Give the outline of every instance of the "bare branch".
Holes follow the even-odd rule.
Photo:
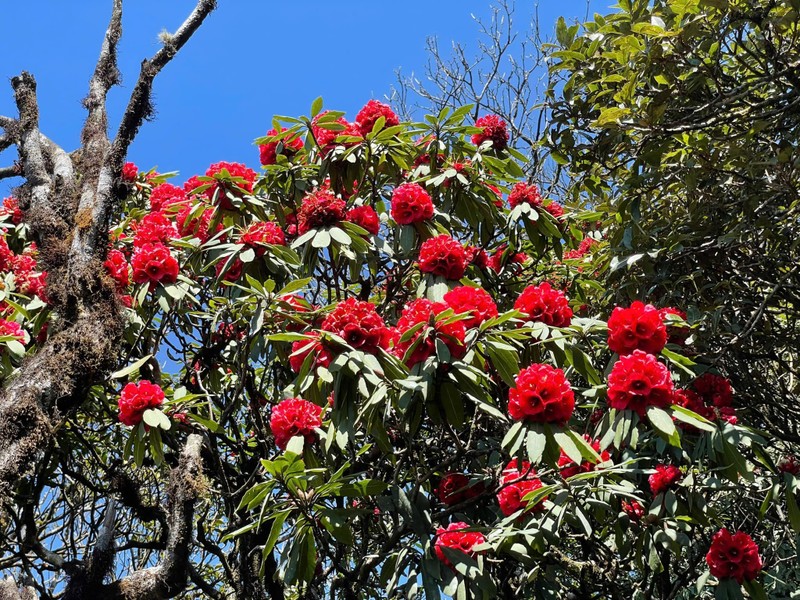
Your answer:
[[[15,164],[7,167],[0,167],[0,180],[13,177],[17,177],[22,175],[22,168],[19,164]]]

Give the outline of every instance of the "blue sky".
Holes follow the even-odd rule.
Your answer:
[[[349,118],[370,98],[383,98],[396,80],[395,69],[422,74],[426,60],[425,39],[436,35],[443,49],[454,39],[474,47],[478,34],[470,13],[487,19],[491,0],[407,0],[401,4],[384,0],[296,0],[292,2],[270,2],[266,0],[220,0],[218,9],[160,75],[155,84],[156,121],[144,125],[128,157],[143,169],[157,165],[161,171],[180,170],[179,183],[218,160],[239,161],[257,168],[258,154],[251,141],[269,130],[272,114],[305,115],[315,97],[323,95],[326,107],[346,111]],[[38,82],[42,131],[69,151],[76,148],[85,112],[81,106],[110,12],[111,0],[82,0],[78,2],[34,0],[3,6],[3,34],[0,38],[0,114],[16,116],[9,78],[24,69],[34,73]],[[113,89],[109,105],[113,133],[138,72],[138,62],[158,49],[158,32],[176,29],[193,7],[194,0],[126,0],[120,58],[124,86]],[[558,16],[582,19],[586,12],[586,0],[540,0],[539,13],[542,33],[550,33]],[[529,20],[534,3],[518,1],[516,20],[520,27]],[[591,0],[591,9],[606,12],[612,0]],[[14,149],[0,154],[0,167],[9,165],[15,157]],[[0,196],[6,195],[11,184],[20,180],[0,181]]]

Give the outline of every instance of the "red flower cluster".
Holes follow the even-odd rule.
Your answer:
[[[546,497],[531,507],[528,501],[523,500],[524,496],[542,487],[542,483],[528,461],[523,461],[521,469],[518,465],[518,460],[514,459],[507,465],[502,474],[501,481],[502,486],[497,495],[498,502],[503,515],[509,516],[524,508],[528,512],[541,512],[544,508],[543,503]]]
[[[391,202],[391,215],[397,224],[402,225],[408,225],[427,220],[433,216],[434,212],[434,207],[431,199],[429,195],[423,187],[416,183],[403,183],[394,190]]]
[[[655,467],[656,472],[649,476],[648,480],[652,494],[657,495],[666,491],[681,479],[683,475],[679,468],[674,465],[662,465],[660,464]]]
[[[484,249],[474,246],[465,246],[466,260],[467,264],[473,264],[479,268],[484,269],[488,267],[489,261],[488,255]]]
[[[206,197],[213,202],[215,194],[217,194],[216,201],[223,210],[235,210],[234,206],[226,196],[226,192],[231,193],[237,197],[241,197],[241,192],[237,189],[233,188],[232,184],[250,194],[253,192],[253,186],[257,176],[256,172],[240,163],[231,163],[222,161],[211,165],[207,170],[205,175],[216,179],[205,192]],[[228,172],[231,179],[240,179],[235,182],[221,175],[223,170]]]
[[[390,333],[383,320],[372,303],[350,298],[338,304],[327,316],[321,325],[321,329],[335,334],[342,338],[354,348],[370,353],[376,353],[379,348],[388,348]]]
[[[512,419],[519,421],[525,421],[539,423],[547,423],[566,424],[572,415],[575,403],[572,389],[562,370],[543,364],[534,364],[520,371],[515,380],[515,387],[510,388],[509,393],[508,411]]]
[[[379,231],[380,227],[380,220],[376,211],[371,206],[365,205],[357,206],[349,210],[346,215],[346,219],[350,222],[364,229],[372,235],[376,235]]]
[[[528,257],[525,253],[521,252],[513,253],[509,254],[503,263],[503,255],[507,247],[506,245],[502,245],[494,252],[488,262],[488,267],[496,272],[500,272],[505,264],[507,266],[518,264],[524,264]]]
[[[436,496],[441,502],[447,506],[452,506],[464,502],[477,496],[485,490],[483,483],[470,486],[470,479],[467,475],[460,473],[447,473],[440,481],[435,491]]]
[[[733,406],[733,391],[729,380],[719,375],[707,372],[692,382],[692,389],[701,396],[706,403],[720,408]]]
[[[312,134],[320,149],[322,156],[327,155],[335,146],[335,141],[338,136],[343,135],[361,135],[356,124],[349,124],[342,116],[332,121],[325,120],[320,126],[321,118],[330,111],[324,111],[312,119]],[[326,128],[334,124],[344,127],[344,130],[335,130]]]
[[[635,410],[640,416],[644,416],[647,406],[665,407],[672,403],[674,386],[668,369],[652,355],[640,350],[634,350],[631,354],[621,357],[614,365],[608,379],[608,403],[610,407],[619,410]]]
[[[666,307],[659,310],[659,314],[662,320],[665,324],[668,338],[668,342],[682,346],[684,345],[691,332],[689,328],[683,325],[667,321],[671,315],[685,321],[687,317],[686,312],[674,307]]]
[[[310,230],[333,225],[345,219],[346,213],[346,203],[328,190],[321,189],[305,196],[299,209],[297,217],[298,227],[298,232],[302,235]]]
[[[313,339],[295,341],[292,345],[292,353],[289,358],[290,366],[295,373],[299,373],[307,357],[312,354],[314,358],[312,368],[321,367],[328,367],[333,359],[331,351],[322,343],[316,334]]]
[[[558,202],[553,201],[544,206],[544,207],[547,212],[557,220],[561,220],[565,214],[564,207]]]
[[[673,402],[698,414],[711,421],[719,419],[726,421],[732,424],[736,424],[737,420],[735,409],[729,406],[717,407],[707,403],[703,396],[690,389],[676,390],[674,395]],[[693,431],[697,429],[681,422],[680,426],[687,430]]]
[[[732,534],[724,528],[714,534],[706,559],[711,574],[720,579],[733,578],[741,585],[744,581],[751,581],[757,577],[762,568],[762,564],[758,546],[750,536],[740,530]]]
[[[527,203],[532,207],[541,206],[543,203],[543,199],[537,186],[533,184],[528,185],[523,182],[519,182],[514,186],[509,194],[508,199],[510,207],[514,208],[520,204]]]
[[[9,336],[22,343],[26,342],[27,335],[26,333],[19,323],[13,321],[9,321],[3,318],[0,318],[0,336]]]
[[[409,367],[425,360],[429,357],[435,355],[435,342],[438,337],[447,347],[453,358],[462,358],[466,351],[464,344],[465,328],[461,320],[447,324],[436,323],[429,333],[424,326],[418,331],[408,341],[396,343],[394,347],[395,354],[402,358],[410,348],[415,347],[406,362]],[[433,302],[423,298],[412,301],[406,305],[397,324],[398,333],[401,335],[419,323],[430,323],[432,318],[449,308],[445,303]]]
[[[438,559],[448,566],[452,568],[454,564],[446,557],[442,548],[447,548],[459,551],[469,556],[474,558],[477,553],[473,548],[485,542],[485,536],[479,532],[471,531],[463,531],[470,527],[467,523],[461,522],[453,522],[446,529],[442,528],[437,528],[434,550]]]
[[[608,321],[608,344],[610,349],[622,356],[629,354],[635,350],[642,350],[648,353],[657,354],[664,348],[667,340],[667,331],[658,309],[649,304],[645,304],[636,300],[629,308],[615,307]]]
[[[492,149],[499,151],[507,149],[509,138],[506,122],[496,115],[486,115],[476,120],[475,126],[483,129],[483,131],[472,135],[472,141],[477,147],[489,139],[492,143]]]
[[[46,302],[47,300],[45,293],[46,277],[46,272],[41,272],[37,271],[37,261],[34,255],[37,252],[35,243],[33,243],[19,255],[15,256],[8,250],[12,259],[10,267],[14,274],[15,284],[18,291],[23,294],[31,296],[37,296],[41,299]],[[0,262],[4,262],[7,259],[3,258]]]
[[[576,474],[590,472],[595,470],[596,464],[586,460],[582,461],[578,466],[562,449],[558,462],[558,466],[560,470],[562,477],[567,478],[571,477]],[[582,436],[600,456],[600,463],[604,463],[610,460],[610,454],[606,451],[600,451],[600,440],[591,438],[587,433]]]
[[[278,152],[278,147],[280,143],[282,147],[280,154],[290,157],[303,148],[303,141],[298,137],[289,136],[265,144],[259,145],[260,161],[262,165],[272,165],[276,163],[276,159]],[[274,137],[287,130],[281,126],[280,131],[273,129],[267,132],[266,137]]]
[[[159,244],[146,244],[135,250],[131,262],[133,270],[133,281],[139,284],[149,282],[151,289],[158,283],[174,283],[177,279],[179,268],[178,262],[166,246]]]
[[[563,292],[552,288],[549,283],[545,282],[537,286],[527,286],[514,303],[514,309],[524,313],[530,321],[542,322],[552,327],[568,327],[573,316],[573,312],[569,306],[568,300]]]
[[[171,240],[177,238],[179,234],[175,226],[167,217],[164,213],[158,212],[152,212],[144,216],[142,220],[132,225],[134,234],[133,243],[134,247],[138,248],[147,244],[166,244]]]
[[[459,280],[465,275],[467,255],[464,248],[458,241],[447,235],[440,235],[424,241],[420,249],[419,260],[420,271],[442,276],[450,280]]]
[[[187,203],[180,210],[176,216],[176,222],[180,235],[184,237],[198,238],[202,243],[206,243],[209,239],[218,233],[223,229],[223,223],[218,223],[213,231],[211,229],[211,222],[214,217],[216,211],[215,207],[208,205],[205,208],[200,214],[190,219],[194,207]]]
[[[385,121],[382,129],[399,125],[399,119],[397,116],[387,104],[374,100],[369,100],[356,116],[356,123],[362,136],[369,134],[380,117],[384,117]]]
[[[162,183],[152,189],[149,200],[150,206],[152,212],[159,212],[168,208],[176,204],[184,204],[187,200],[186,192],[182,189],[169,183]]]
[[[800,476],[800,461],[796,456],[792,455],[788,455],[782,460],[778,463],[777,468],[779,472],[784,473],[789,473],[795,476]]]
[[[285,236],[283,231],[278,224],[270,221],[258,221],[251,224],[242,234],[239,240],[244,245],[254,248],[257,256],[263,256],[267,250],[265,245],[285,245]]]
[[[627,514],[631,521],[636,522],[640,521],[645,513],[644,507],[637,501],[633,500],[629,502],[623,500],[621,503],[621,507],[623,511]]]
[[[163,403],[165,396],[163,390],[159,385],[146,381],[142,381],[138,383],[128,383],[122,390],[118,400],[119,414],[119,421],[126,425],[133,426],[138,425],[142,420],[144,412],[148,409],[160,407]]]
[[[120,290],[127,288],[130,284],[130,267],[123,252],[113,249],[108,252],[107,258],[104,265],[111,278],[116,282],[117,286]]]
[[[128,162],[123,165],[121,176],[123,181],[128,183],[132,183],[136,181],[138,174],[138,168],[133,162]]]
[[[587,236],[582,240],[577,249],[564,252],[563,257],[566,260],[581,258],[587,254],[593,245],[594,245],[598,242],[594,238]]]
[[[322,426],[322,407],[300,398],[290,398],[281,401],[272,410],[270,421],[270,427],[275,439],[276,445],[283,451],[292,437],[302,435],[309,444],[315,443],[317,436],[315,429]]]
[[[469,286],[460,286],[449,291],[444,295],[443,299],[457,314],[464,313],[470,313],[470,318],[460,321],[466,329],[478,327],[485,321],[498,315],[498,309],[490,294],[481,288],[476,288]]]
[[[24,217],[24,214],[19,205],[18,199],[12,197],[8,197],[3,200],[2,208],[0,206],[0,220],[10,215],[12,223],[15,225],[19,225],[22,221]]]

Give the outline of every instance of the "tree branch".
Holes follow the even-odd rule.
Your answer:
[[[22,169],[20,165],[15,164],[7,167],[0,167],[0,180],[13,177],[17,177],[22,175]]]

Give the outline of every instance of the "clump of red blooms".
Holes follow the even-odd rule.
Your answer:
[[[3,318],[0,318],[0,336],[7,337],[11,337],[21,343],[26,344],[27,334],[19,323],[13,321],[9,321]]]
[[[260,163],[265,166],[276,164],[278,154],[288,157],[292,156],[303,148],[303,141],[297,136],[287,136],[259,145]],[[280,130],[272,129],[267,132],[266,137],[276,137],[287,130],[281,126]],[[281,145],[281,149],[278,153],[278,145]]]
[[[682,478],[683,474],[677,466],[673,465],[664,465],[660,464],[655,466],[655,472],[648,477],[648,482],[650,486],[651,492],[655,495],[661,494],[669,489],[677,483]]]
[[[204,192],[205,196],[211,201],[217,203],[223,210],[236,210],[226,194],[231,194],[238,198],[242,196],[240,189],[251,195],[255,181],[258,173],[240,163],[233,163],[221,161],[210,166],[205,173],[206,177],[211,177],[215,179]],[[223,177],[223,171],[227,171],[230,177],[237,181],[229,181],[227,177]]]
[[[435,490],[436,497],[447,506],[452,506],[466,501],[476,497],[484,491],[485,487],[482,482],[470,485],[470,477],[462,473],[449,473],[443,476]]]
[[[351,298],[337,304],[324,320],[321,329],[335,334],[343,339],[352,347],[373,354],[377,353],[379,348],[387,349],[390,338],[390,333],[383,320],[372,303]]]
[[[297,373],[301,372],[302,366],[309,354],[313,355],[312,369],[318,367],[328,367],[333,359],[333,354],[329,348],[320,341],[319,334],[312,334],[311,339],[294,341],[292,345],[292,352],[289,358],[290,366],[293,371]]]
[[[537,286],[527,286],[514,303],[514,309],[525,314],[526,318],[531,321],[541,322],[554,327],[568,327],[573,316],[573,311],[569,306],[568,299],[562,291],[553,289],[547,281]]]
[[[509,393],[508,411],[511,418],[517,421],[523,421],[535,423],[545,423],[566,424],[572,415],[575,405],[574,394],[570,384],[562,370],[545,364],[534,364],[520,371],[515,380],[515,387],[510,388]]]
[[[636,301],[628,308],[615,307],[608,320],[608,344],[610,349],[621,356],[628,355],[637,349],[652,354],[657,354],[663,349],[667,341],[667,330],[658,309],[651,305]]]
[[[163,389],[158,385],[145,380],[137,383],[128,383],[122,390],[118,401],[119,415],[119,419],[123,424],[131,426],[136,426],[142,421],[144,412],[148,409],[155,409],[161,407],[165,397]]]
[[[319,147],[323,157],[327,155],[335,146],[335,141],[338,136],[343,135],[360,135],[360,132],[355,124],[348,123],[342,116],[335,119],[325,118],[329,111],[324,111],[312,119],[311,124],[312,134]]]
[[[163,212],[151,212],[143,217],[141,221],[133,223],[131,227],[134,235],[133,240],[134,247],[138,248],[147,244],[166,244],[171,240],[177,238],[179,234],[175,226]]]
[[[275,439],[275,443],[283,451],[292,437],[303,436],[308,444],[314,443],[317,438],[316,428],[322,427],[322,407],[301,398],[289,398],[282,401],[273,407],[270,420],[270,427]]]
[[[734,407],[729,406],[717,407],[705,398],[692,389],[675,390],[673,402],[674,403],[694,412],[708,420],[713,421],[719,419],[735,425],[738,421]],[[696,430],[692,426],[682,423],[679,425],[690,432]]]
[[[681,320],[686,321],[687,315],[685,312],[675,307],[664,307],[659,310],[660,317],[665,324],[669,343],[676,344],[681,346],[685,345],[687,339],[691,333],[690,329],[686,326],[682,324],[673,322],[675,317]]]
[[[138,167],[134,163],[130,162],[126,162],[123,166],[121,176],[122,180],[128,183],[132,183],[136,181],[138,174]]]
[[[466,269],[467,259],[466,251],[461,243],[447,235],[441,235],[425,240],[421,246],[419,256],[419,267],[422,272],[441,276],[450,280],[458,280],[463,277]]]
[[[36,258],[37,250],[36,244],[32,243],[19,255],[15,254],[9,247],[5,237],[0,237],[0,272],[13,272],[16,290],[24,295],[37,296],[47,303],[45,291],[46,281],[46,272],[39,272]]]
[[[218,223],[212,231],[211,226],[211,222],[215,215],[216,207],[207,204],[200,214],[195,213],[195,207],[186,202],[175,216],[176,222],[181,237],[197,238],[204,244],[221,231],[224,227],[222,223]],[[191,216],[193,212],[197,216]]]
[[[489,259],[488,255],[484,249],[473,246],[465,246],[466,264],[471,264],[481,269],[486,269],[489,265]]]
[[[409,349],[414,348],[406,360],[406,364],[410,367],[436,354],[435,342],[438,337],[447,347],[452,357],[457,358],[463,357],[466,351],[464,344],[465,333],[465,327],[462,321],[457,321],[445,324],[437,321],[428,333],[425,326],[416,332],[411,338],[403,342],[398,341],[394,346],[393,351],[400,358],[404,357]],[[397,331],[400,336],[419,323],[430,323],[435,316],[450,308],[447,304],[440,302],[435,302],[422,298],[408,303],[403,310],[400,318],[397,323]]]
[[[485,537],[482,533],[475,531],[465,531],[471,527],[467,523],[461,522],[450,523],[447,528],[438,528],[436,531],[436,537],[434,545],[434,550],[437,558],[449,567],[453,568],[453,564],[442,549],[445,548],[460,552],[472,558],[478,554],[473,548],[485,542]]]
[[[522,265],[527,261],[528,257],[524,252],[509,253],[503,262],[503,256],[508,246],[504,244],[497,249],[488,260],[488,267],[494,271],[499,273],[504,267],[508,268],[514,265]]]
[[[521,204],[526,203],[533,207],[541,206],[544,203],[538,187],[534,184],[527,184],[523,182],[518,182],[512,189],[508,196],[509,205],[512,209]]]
[[[278,224],[270,221],[258,221],[251,224],[241,235],[239,242],[254,249],[257,256],[263,256],[267,251],[266,245],[286,245],[285,234]]]
[[[778,471],[782,473],[788,473],[796,476],[800,476],[800,461],[796,456],[792,455],[788,455],[779,462],[777,466]]]
[[[528,494],[542,487],[542,483],[528,461],[523,461],[520,468],[518,459],[513,459],[505,468],[501,476],[501,488],[497,494],[498,503],[503,515],[509,516],[523,509],[527,512],[536,513],[544,510],[543,502],[547,499],[543,498],[535,504],[531,505],[529,501],[522,499]]]
[[[24,214],[19,205],[19,200],[14,197],[8,197],[3,199],[3,203],[0,209],[0,219],[4,219],[8,216],[11,216],[11,220],[14,225],[19,225],[24,220]]]
[[[457,314],[464,313],[469,313],[470,317],[461,321],[464,327],[468,329],[478,327],[485,321],[491,318],[498,316],[498,310],[496,305],[490,294],[481,288],[476,288],[469,286],[461,286],[448,291],[443,298],[444,302],[450,306]]]
[[[148,243],[136,249],[131,260],[131,264],[133,271],[133,281],[138,284],[149,283],[152,290],[157,283],[167,284],[176,282],[179,270],[178,262],[167,247],[162,244],[154,244]]]
[[[375,209],[367,205],[357,206],[349,210],[346,215],[346,220],[364,229],[371,235],[377,235],[380,228],[380,219]]]
[[[762,568],[762,562],[757,544],[750,536],[740,531],[731,534],[725,527],[714,534],[706,559],[711,574],[720,579],[731,578],[741,584],[745,581],[752,581],[757,577]]]
[[[636,500],[627,501],[623,500],[621,503],[621,507],[632,522],[639,522],[645,513],[644,507]]]
[[[669,370],[652,355],[640,350],[634,350],[631,354],[621,357],[614,365],[608,379],[608,407],[620,410],[634,410],[643,418],[648,406],[665,407],[672,403],[674,386]]]
[[[409,225],[430,219],[434,213],[434,207],[430,196],[424,188],[416,183],[405,183],[398,186],[393,192],[391,202],[391,215],[397,224],[402,225]]]
[[[499,151],[505,150],[508,146],[509,136],[506,122],[496,115],[486,115],[477,119],[475,123],[476,127],[482,128],[481,132],[472,135],[472,143],[479,146],[486,141],[491,141],[492,145],[492,149]]]
[[[716,407],[730,407],[733,403],[733,391],[729,380],[719,375],[708,372],[702,375],[693,381],[691,386],[694,391],[701,396],[705,402]]]
[[[382,129],[399,125],[399,118],[387,104],[374,100],[369,100],[356,116],[356,122],[358,129],[362,136],[365,136],[371,132],[378,120],[382,117],[384,118],[384,124]]]
[[[311,230],[334,225],[346,218],[346,204],[344,200],[335,196],[330,190],[320,189],[305,196],[297,213],[298,231],[301,235]]]
[[[594,471],[597,465],[587,460],[583,460],[580,464],[576,464],[562,449],[558,462],[558,466],[562,477],[568,478],[578,474]],[[607,463],[610,459],[610,455],[608,451],[601,451],[600,440],[591,438],[588,434],[584,434],[583,437],[600,457],[599,463]]]
[[[562,257],[566,260],[583,258],[597,242],[594,238],[587,236],[580,243],[577,249],[564,252]]]
[[[180,205],[187,202],[187,194],[183,189],[168,183],[162,183],[152,189],[149,199],[151,212],[157,212],[164,211],[175,205]]]
[[[123,290],[129,286],[131,281],[130,272],[130,267],[123,252],[119,250],[113,249],[109,251],[104,265],[108,274],[116,283],[119,290]]]

